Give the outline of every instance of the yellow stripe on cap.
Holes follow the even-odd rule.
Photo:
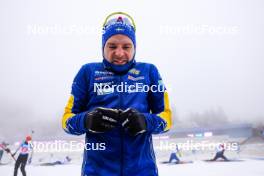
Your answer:
[[[62,125],[63,129],[67,130],[67,128],[66,124],[67,120],[75,115],[76,114],[72,113],[73,104],[74,102],[74,97],[72,94],[69,99],[66,107],[65,108],[64,114],[62,120]]]
[[[103,24],[103,28],[105,26],[108,20],[111,16],[118,15],[124,15],[128,17],[131,21],[135,31],[136,31],[136,26],[133,18],[128,14],[124,12],[114,12],[110,14],[106,17],[106,18]]]

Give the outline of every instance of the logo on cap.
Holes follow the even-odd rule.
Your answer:
[[[119,27],[115,29],[117,32],[124,31],[124,28],[121,28]]]

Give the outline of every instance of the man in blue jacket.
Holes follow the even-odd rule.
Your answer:
[[[172,122],[170,109],[168,95],[158,71],[156,67],[152,64],[136,62],[135,59],[136,48],[135,27],[134,21],[129,15],[122,12],[117,12],[108,16],[103,27],[102,44],[103,62],[97,63],[89,63],[82,66],[73,81],[71,95],[67,104],[62,120],[62,127],[68,133],[76,135],[86,134],[86,146],[104,146],[102,147],[85,148],[82,169],[82,176],[98,175],[103,176],[154,176],[158,175],[152,141],[152,134],[157,134],[165,132],[171,128]]]

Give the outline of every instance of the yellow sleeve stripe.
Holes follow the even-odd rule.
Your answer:
[[[164,111],[158,115],[162,118],[162,119],[166,121],[167,125],[164,131],[165,131],[169,130],[172,126],[172,113],[170,108],[168,94],[166,90],[164,93]]]
[[[67,130],[67,128],[66,124],[67,120],[75,115],[76,114],[72,113],[73,104],[74,102],[74,97],[72,94],[69,99],[66,107],[65,108],[64,114],[62,120],[62,125],[63,129]]]

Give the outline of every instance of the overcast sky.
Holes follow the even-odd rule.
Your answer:
[[[264,113],[264,68],[264,19],[264,2],[260,0],[184,0],[180,1],[120,0],[75,1],[71,0],[23,0],[0,0],[0,56],[1,62],[0,77],[1,81],[0,124],[2,129],[16,127],[17,131],[21,125],[28,122],[41,123],[49,120],[58,122],[58,127],[70,92],[72,80],[80,67],[87,62],[101,61],[101,26],[106,16],[115,11],[123,11],[129,13],[135,20],[137,27],[137,61],[150,62],[156,64],[169,90],[171,104],[176,110],[178,118],[183,120],[191,113],[201,113],[208,110],[221,108],[228,117],[235,120],[241,118],[247,121],[253,119],[264,119]]]

